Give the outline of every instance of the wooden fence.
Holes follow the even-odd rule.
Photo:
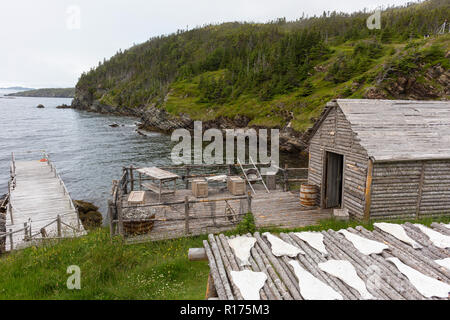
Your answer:
[[[247,212],[251,212],[252,193],[241,196],[232,196],[216,198],[194,199],[185,198],[171,201],[130,206],[125,204],[126,195],[131,191],[136,190],[136,185],[150,179],[144,177],[137,171],[139,168],[131,166],[123,168],[121,178],[113,181],[112,192],[112,199],[108,201],[108,217],[111,235],[127,236],[124,227],[124,222],[150,222],[164,224],[178,224],[178,228],[181,228],[180,223],[184,223],[183,230],[184,235],[198,233],[199,226],[210,223],[212,227],[223,228],[236,226]],[[181,177],[180,186],[188,190],[190,180],[195,178],[212,176],[222,174],[229,176],[242,174],[238,164],[203,164],[199,165],[169,166],[159,167],[164,170],[168,170],[177,174]],[[124,219],[124,210],[131,209],[148,209],[154,207],[171,207],[175,211],[183,213],[172,217],[144,219]],[[306,177],[298,176],[298,173],[305,175],[307,168],[290,168],[286,165],[278,170],[276,177],[277,184],[281,185],[284,191],[290,191],[290,183],[307,182]],[[194,205],[198,208],[202,206],[216,206],[222,209],[230,207],[233,212],[230,202],[239,200],[239,208],[231,215],[219,213],[212,209],[210,214],[200,214],[202,209],[195,210]],[[270,167],[266,164],[256,164],[259,170],[264,167]]]

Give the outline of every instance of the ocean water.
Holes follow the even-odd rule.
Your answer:
[[[73,199],[90,201],[100,207],[101,212],[105,215],[107,200],[110,196],[112,180],[120,178],[122,167],[131,165],[138,166],[169,165],[171,146],[170,136],[158,133],[148,132],[146,137],[137,134],[135,122],[140,119],[97,114],[70,109],[55,109],[58,105],[71,103],[71,99],[47,98],[4,97],[11,91],[0,90],[0,195],[6,193],[11,157],[11,152],[20,152],[32,150],[46,150],[55,164]],[[25,159],[28,156],[17,154],[16,160]],[[109,127],[110,123],[119,123],[119,127],[115,128]],[[35,108],[38,104],[42,104],[46,107],[42,109]],[[40,158],[35,153],[34,158]]]

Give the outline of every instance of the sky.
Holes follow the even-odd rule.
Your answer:
[[[374,10],[382,6],[407,4],[410,0],[241,0],[70,0],[0,0],[0,87],[21,86],[37,88],[52,87],[74,87],[81,73],[97,65],[99,61],[112,56],[120,49],[125,49],[159,35],[173,33],[180,29],[189,29],[206,24],[236,21],[266,22],[282,17],[293,21],[304,14],[309,16],[320,15],[325,11],[334,11],[351,12],[365,9]]]

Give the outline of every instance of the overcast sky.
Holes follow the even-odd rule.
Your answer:
[[[99,61],[112,56],[119,48],[124,49],[158,35],[171,33],[181,29],[191,28],[205,24],[232,21],[245,21],[264,22],[285,16],[287,20],[294,20],[304,13],[310,16],[332,10],[350,12],[366,8],[373,10],[380,6],[406,4],[408,0],[223,0],[44,0],[0,0],[0,87],[14,86],[18,85],[37,88],[48,87],[70,87],[75,85],[80,74],[97,65]]]

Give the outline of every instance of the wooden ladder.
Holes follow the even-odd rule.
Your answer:
[[[249,157],[250,161],[253,168],[244,169],[242,164],[238,157],[237,159],[238,163],[245,177],[245,179],[254,193],[256,193],[251,183],[252,182],[254,182],[261,181],[267,193],[270,193],[263,179],[259,170],[255,164],[250,155]],[[249,169],[253,169],[256,171],[257,177],[258,178],[253,179],[249,179],[247,175],[248,170],[251,170]]]

